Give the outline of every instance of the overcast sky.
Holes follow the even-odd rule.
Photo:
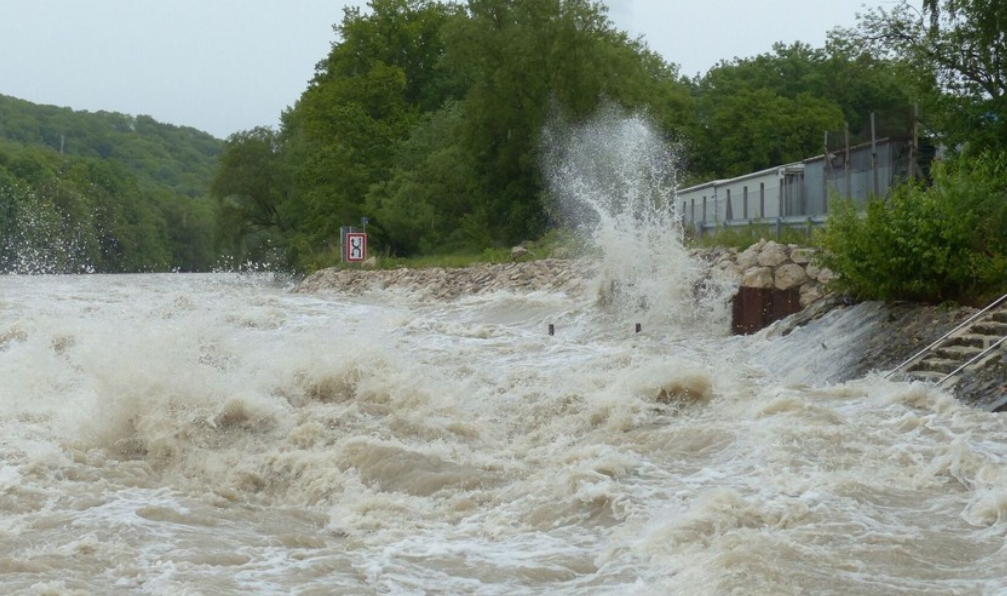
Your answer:
[[[159,121],[198,128],[221,138],[259,125],[276,126],[281,112],[296,101],[335,38],[331,25],[342,20],[342,6],[366,4],[359,0],[0,0],[0,94],[81,110],[101,110],[150,115]],[[852,26],[865,7],[895,4],[889,0],[777,0],[765,3],[748,0],[608,0],[609,15],[617,28],[644,39],[648,46],[679,66],[684,75],[702,74],[721,60],[752,56],[770,51],[773,43],[803,41],[819,48],[824,42],[827,31],[837,26]]]

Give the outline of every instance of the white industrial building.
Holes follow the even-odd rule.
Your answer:
[[[719,226],[739,226],[758,223],[780,226],[810,226],[823,224],[828,211],[829,196],[847,197],[864,204],[870,196],[888,196],[894,184],[915,172],[913,163],[919,155],[908,142],[881,139],[875,142],[848,148],[841,152],[820,155],[803,161],[783,165],[729,179],[716,180],[677,190],[675,200],[683,223],[700,235]]]
[[[803,162],[776,167],[734,178],[709,182],[678,190],[677,199],[685,224],[713,224],[735,221],[762,221],[787,216],[794,206],[800,204],[803,190]]]

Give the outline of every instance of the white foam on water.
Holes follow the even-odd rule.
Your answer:
[[[449,303],[369,302],[332,295],[306,296],[225,276],[166,276],[3,279],[4,328],[21,330],[0,349],[2,442],[0,534],[8,548],[0,558],[0,580],[15,593],[241,593],[704,594],[995,593],[1003,588],[1006,484],[1000,443],[1007,427],[998,416],[969,410],[934,389],[876,378],[842,384],[781,382],[770,361],[748,370],[746,355],[762,353],[769,338],[684,337],[679,327],[600,332],[590,326],[619,322],[584,298],[506,293]],[[551,337],[542,326],[561,312],[580,319]]]

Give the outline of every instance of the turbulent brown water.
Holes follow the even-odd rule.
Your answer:
[[[640,209],[595,212],[599,244],[608,244],[599,277],[582,293],[500,291],[441,302],[394,287],[353,296],[330,292],[303,295],[255,275],[7,276],[0,284],[0,593],[34,595],[677,595],[1007,595],[1007,418],[966,408],[931,387],[886,381],[875,375],[848,383],[834,382],[858,351],[858,310],[826,315],[813,331],[731,338],[720,287],[703,275],[678,244],[646,226],[674,226],[674,214]],[[648,131],[631,119],[600,136],[627,156]],[[579,152],[556,157],[557,179],[576,179]],[[618,281],[622,298],[599,303],[596,292]]]
[[[348,299],[337,294],[296,295],[262,277],[223,275],[140,275],[0,278],[0,588],[6,594],[990,594],[1007,594],[1007,473],[1004,466],[1005,417],[967,409],[932,389],[874,378],[838,385],[813,382],[829,376],[829,364],[800,365],[809,349],[797,339],[731,338],[713,328],[654,327],[637,335],[624,318],[599,309],[590,295],[506,293],[435,304],[392,291]],[[840,335],[823,338],[841,348]]]

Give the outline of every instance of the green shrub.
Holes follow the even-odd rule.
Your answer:
[[[927,189],[914,182],[898,187],[888,200],[872,199],[863,212],[849,201],[834,201],[825,232],[821,238],[822,262],[840,275],[835,288],[861,299],[893,300],[898,299],[938,303],[950,300],[976,304],[1003,292],[1007,284],[1007,155],[985,154],[974,158],[961,158],[951,163],[937,165],[933,170],[933,185]]]

